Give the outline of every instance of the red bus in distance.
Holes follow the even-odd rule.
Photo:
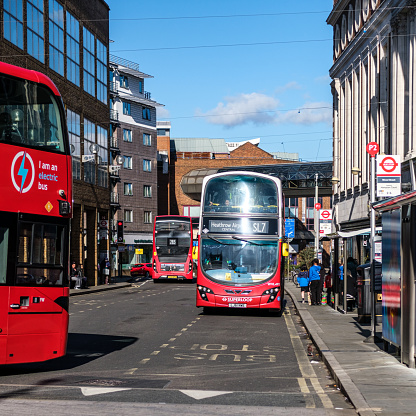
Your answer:
[[[203,307],[205,312],[212,308],[241,308],[266,309],[280,314],[283,308],[284,287],[282,253],[284,235],[283,200],[282,188],[280,180],[270,176],[252,172],[235,172],[217,173],[203,179],[199,233],[196,303],[196,307]]]
[[[193,260],[192,255],[193,249],[192,226],[191,218],[184,216],[157,216],[154,222],[153,245],[153,279],[154,283],[171,280],[180,280],[193,281]]]
[[[69,286],[69,239],[72,197],[72,164],[64,110],[61,97],[54,83],[43,74],[0,62],[0,164],[3,168],[3,178],[0,184],[0,292],[0,364],[11,364],[43,361],[62,356],[66,353],[68,322]]]

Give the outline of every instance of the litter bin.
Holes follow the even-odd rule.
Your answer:
[[[358,321],[367,323],[371,321],[371,295],[372,297],[371,289],[370,272],[371,264],[364,264],[357,267],[357,297],[358,295],[357,303]],[[375,291],[377,295],[376,298],[376,320],[378,315],[381,315],[381,264],[376,261],[375,268]]]

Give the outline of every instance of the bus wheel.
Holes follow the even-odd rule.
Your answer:
[[[149,279],[150,274],[149,271],[146,271],[145,276],[146,279]]]
[[[282,309],[269,309],[269,314],[272,316],[281,317],[282,315]]]
[[[160,283],[160,280],[158,279],[153,279],[153,281],[156,285],[156,283]]]
[[[203,307],[203,314],[205,315],[209,315],[213,313],[213,311],[211,307]]]

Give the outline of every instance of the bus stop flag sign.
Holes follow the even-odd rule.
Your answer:
[[[320,223],[319,221],[320,227],[320,234],[322,235],[326,235],[331,233],[332,231],[332,210],[330,209],[321,209],[320,212]]]
[[[397,196],[401,194],[401,163],[400,156],[396,155],[377,155],[377,164],[376,162],[377,169],[376,173],[377,177],[377,197],[392,197]]]

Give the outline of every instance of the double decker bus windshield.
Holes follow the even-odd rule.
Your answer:
[[[277,213],[278,204],[277,195],[277,188],[273,181],[265,178],[238,174],[239,175],[231,175],[223,176],[211,179],[207,185],[205,192],[204,208],[204,212],[228,212],[251,213]]]
[[[54,95],[47,87],[26,80],[0,75],[0,142],[20,145],[63,153],[66,151],[64,144],[64,140],[63,133],[64,129],[61,123],[61,116],[58,104]]]
[[[181,263],[186,262],[189,253],[192,236],[191,231],[191,223],[189,219],[186,221],[178,219],[179,220],[165,219],[157,219],[155,226],[155,241],[156,251],[160,262],[174,262]]]
[[[265,240],[240,236],[228,237],[224,238],[218,237],[205,236],[201,238],[200,257],[200,263],[202,270],[207,278],[216,282],[228,285],[241,284],[246,284],[253,285],[263,283],[272,277],[276,273],[278,254],[278,240]]]

